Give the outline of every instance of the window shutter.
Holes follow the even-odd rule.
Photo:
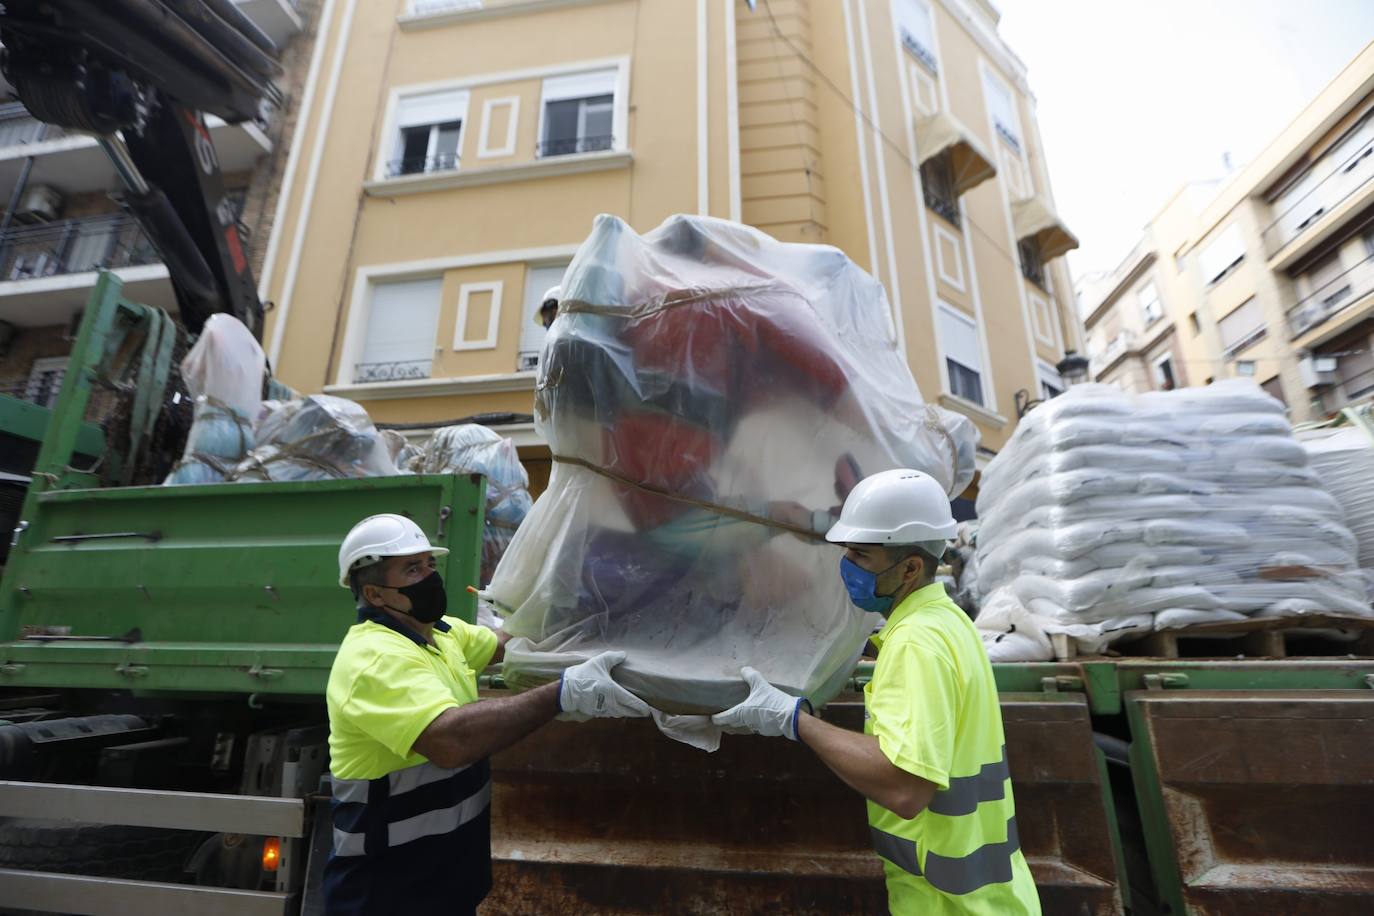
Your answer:
[[[543,293],[551,287],[560,284],[567,265],[532,267],[527,270],[518,355],[523,358],[528,355],[536,356],[541,352],[546,334],[545,330],[537,320],[538,311],[542,302]]]
[[[954,310],[942,305],[939,310],[942,342],[945,356],[968,368],[981,373],[982,369],[979,342],[976,323],[971,319]]]
[[[460,90],[411,96],[400,99],[397,110],[397,127],[401,129],[409,127],[443,123],[465,119],[468,100],[468,91]]]
[[[1265,327],[1262,308],[1258,298],[1252,297],[1241,306],[1224,317],[1217,324],[1223,348],[1228,351],[1253,337]]]
[[[618,76],[617,69],[608,69],[548,78],[543,82],[543,102],[550,102],[614,94]]]
[[[1200,260],[1205,283],[1212,283],[1234,263],[1245,255],[1244,242],[1240,228],[1236,223],[1231,223],[1203,250]]]
[[[399,362],[430,361],[434,356],[438,317],[441,303],[442,279],[437,277],[418,280],[378,283],[372,289],[366,336],[360,361],[365,364]]]

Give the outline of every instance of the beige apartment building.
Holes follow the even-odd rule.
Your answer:
[[[1110,275],[1087,278],[1080,286],[1093,378],[1137,391],[1206,384],[1218,378],[1250,377],[1288,405],[1294,421],[1315,420],[1374,394],[1374,42],[1345,67],[1252,162],[1222,183],[1189,185],[1178,192],[1148,224],[1141,240]]]
[[[543,291],[555,284],[598,213],[616,214],[644,233],[678,212],[747,222],[783,240],[833,244],[875,275],[887,289],[899,342],[925,397],[973,417],[989,452],[998,449],[1015,427],[1017,394],[1037,399],[1064,386],[1055,368],[1069,349],[1083,349],[1063,254],[1078,243],[1056,216],[1025,68],[997,35],[997,11],[985,0],[760,0],[755,11],[741,0],[325,0],[297,141],[292,148],[261,282],[269,310],[264,343],[280,378],[302,392],[329,392],[361,402],[377,421],[425,427],[476,415],[515,440],[536,479],[549,452],[529,420],[543,331],[534,318]]]
[[[121,189],[115,170],[93,137],[38,122],[14,99],[13,88],[0,79],[0,207],[10,212],[7,223],[0,225],[0,392],[49,407],[56,401],[74,337],[75,323],[96,283],[98,269],[110,269],[122,279],[126,297],[175,312],[176,301],[166,267],[134,218],[121,211],[110,195]],[[313,23],[322,0],[235,0],[237,6],[277,45],[285,73],[278,81],[286,100],[283,109],[266,111],[260,120],[231,125],[211,116],[207,122],[228,190],[239,205],[240,226],[252,265],[259,269],[271,232],[271,220],[312,47]]]

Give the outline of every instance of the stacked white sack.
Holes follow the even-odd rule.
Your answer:
[[[1371,614],[1356,564],[1356,544],[1337,501],[1323,488],[1277,402],[1249,381],[1233,380],[1197,389],[1129,395],[1112,386],[1083,385],[1033,410],[984,473],[979,495],[978,584],[983,609],[978,620],[990,648],[1015,625],[1044,658],[1049,644],[1034,631],[1071,634],[1090,652],[1127,633],[1254,616],[1294,616],[1313,613]]]
[[[1342,506],[1347,524],[1356,539],[1359,565],[1364,571],[1367,585],[1374,584],[1374,439],[1357,427],[1309,430],[1298,435],[1307,452],[1312,467],[1325,486]],[[1369,594],[1374,598],[1374,588]]]

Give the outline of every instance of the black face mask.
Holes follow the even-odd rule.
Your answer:
[[[395,587],[395,590],[408,599],[411,605],[411,610],[407,612],[387,605],[383,605],[399,613],[404,613],[422,623],[435,623],[445,614],[447,607],[447,598],[442,578],[436,570],[419,582],[403,587]]]

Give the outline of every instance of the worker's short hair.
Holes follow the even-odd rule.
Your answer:
[[[908,557],[913,556],[919,557],[923,561],[922,576],[919,584],[923,586],[932,583],[935,579],[941,560],[920,545],[907,544],[909,545],[883,545],[889,564],[895,564]]]
[[[351,569],[349,573],[349,584],[355,599],[359,601],[363,600],[363,585],[385,586],[385,558],[373,563]]]

